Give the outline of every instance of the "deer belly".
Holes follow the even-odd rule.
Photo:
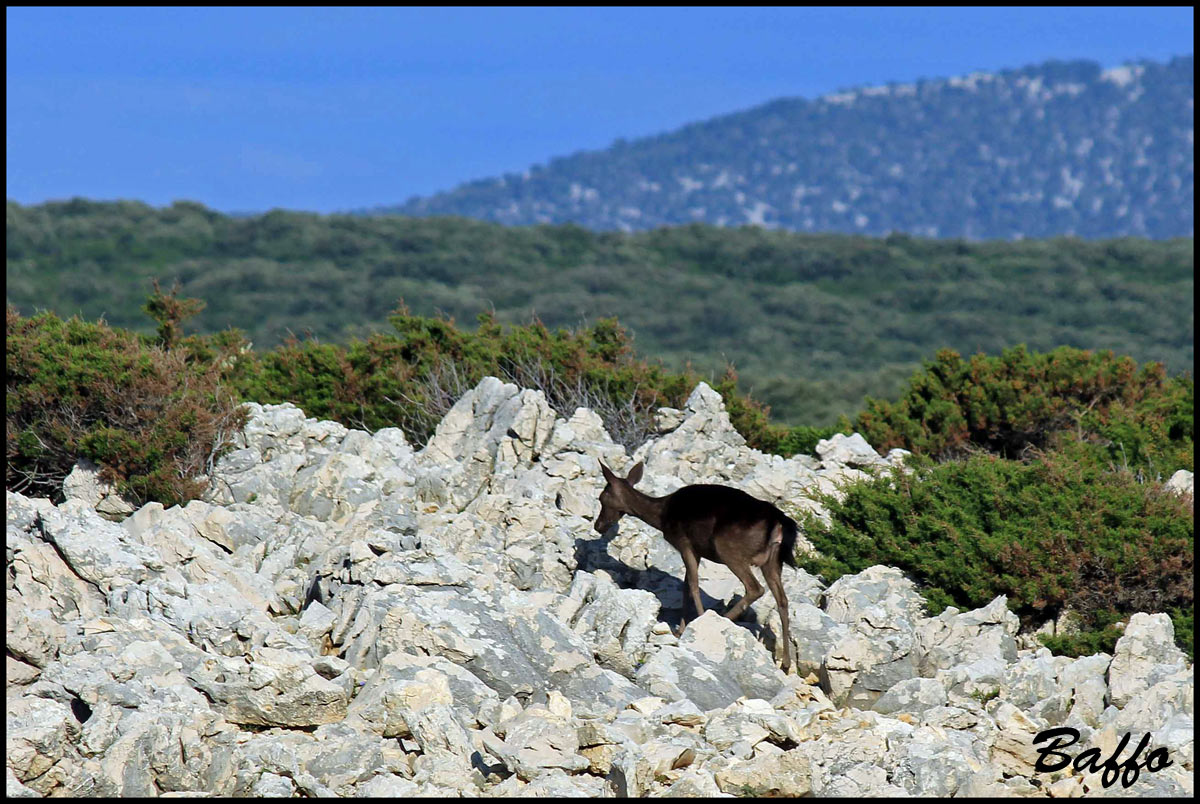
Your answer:
[[[682,554],[686,545],[690,545],[692,552],[699,558],[719,563],[723,563],[715,548],[714,542],[711,536],[707,536],[699,538],[693,537],[679,537],[666,539],[674,548]]]

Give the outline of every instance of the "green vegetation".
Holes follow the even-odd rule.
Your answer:
[[[551,331],[537,320],[523,326],[504,327],[490,314],[481,315],[477,332],[461,331],[446,319],[417,317],[401,309],[388,317],[397,334],[375,334],[345,346],[291,340],[274,350],[242,361],[231,378],[244,398],[266,402],[293,401],[311,415],[338,420],[367,430],[399,425],[414,442],[422,445],[455,401],[487,375],[497,376],[525,387],[543,390],[552,406],[567,417],[580,405],[599,412],[613,437],[633,448],[649,435],[655,408],[682,405],[700,377],[692,373],[669,373],[659,366],[635,358],[626,333],[614,319],[602,319],[589,328]],[[801,439],[811,427],[793,434],[786,428],[771,425],[759,404],[737,394],[732,375],[718,386],[731,397],[733,416],[760,441],[774,445]]]
[[[744,391],[770,407],[774,421],[823,427],[862,407],[865,396],[894,399],[919,362],[947,346],[962,354],[997,353],[1018,342],[1043,353],[1064,344],[1164,362],[1171,374],[1193,370],[1193,240],[1074,240],[967,243],[894,236],[805,235],[757,228],[730,229],[693,225],[634,234],[596,233],[571,225],[512,228],[461,219],[333,216],[280,212],[235,219],[183,201],[161,210],[133,202],[102,203],[79,200],[33,206],[7,204],[7,300],[26,316],[43,309],[151,334],[156,331],[141,309],[151,278],[179,282],[185,293],[208,302],[185,331],[209,334],[240,326],[260,350],[279,346],[294,332],[341,344],[376,333],[391,334],[387,314],[404,298],[415,314],[472,322],[485,309],[502,325],[523,324],[536,317],[552,330],[618,317],[641,355],[655,355],[672,372],[693,371],[715,383],[732,361]]]
[[[582,406],[598,412],[612,437],[632,450],[651,434],[653,413],[659,406],[681,407],[700,378],[694,371],[668,372],[661,365],[636,358],[628,336],[615,319],[601,319],[589,328],[549,330],[541,321],[505,328],[490,314],[481,314],[477,332],[462,331],[445,318],[422,318],[401,309],[388,316],[396,335],[373,334],[364,340],[354,339],[347,347],[292,339],[269,353],[247,355],[227,376],[243,398],[268,403],[291,401],[312,415],[371,430],[386,426],[400,426],[412,442],[424,444],[439,421],[460,396],[488,375],[545,392],[551,406],[566,417]],[[763,405],[737,391],[736,374],[730,371],[714,386],[725,398],[732,422],[758,449],[789,454],[813,449],[817,441],[834,433],[834,428],[771,425]]]
[[[896,403],[871,401],[856,422],[872,444],[913,449],[909,475],[882,477],[850,487],[844,499],[824,498],[833,518],[829,527],[810,516],[805,532],[824,558],[804,558],[807,568],[830,580],[881,563],[909,570],[923,585],[923,592],[935,613],[950,605],[974,609],[1002,593],[1026,623],[1044,621],[1069,608],[1081,617],[1082,633],[1045,640],[1057,650],[1075,654],[1113,647],[1116,620],[1135,611],[1170,611],[1180,646],[1192,652],[1193,515],[1190,501],[1162,489],[1162,482],[1179,468],[1193,468],[1193,382],[1190,377],[1167,379],[1158,363],[1139,366],[1127,358],[1062,349],[1042,355],[1015,348],[998,357],[977,355],[967,362],[948,350],[927,364]]]
[[[994,358],[979,353],[966,362],[954,351],[943,350],[917,374],[896,403],[870,399],[856,421],[856,429],[881,451],[896,447],[943,458],[961,454],[974,446],[1014,459],[1030,448],[1045,448],[1066,430],[1103,446],[1111,462],[1147,470],[1154,476],[1193,466],[1194,384],[1190,377],[1167,378],[1163,365],[1151,362],[1139,368],[1132,358],[1114,356],[1111,351],[1090,352],[1063,346],[1045,354],[1032,353],[1019,345]]]
[[[983,705],[999,697],[1000,693],[999,687],[995,687],[988,691],[978,690],[971,693],[969,697],[973,698]]]
[[[1058,655],[1087,656],[1100,652],[1112,654],[1122,631],[1117,625],[1121,617],[1120,613],[1110,608],[1102,608],[1096,612],[1091,619],[1090,628],[1081,632],[1055,635],[1044,635],[1040,637],[1042,643]],[[1187,649],[1193,645],[1192,626],[1192,613],[1173,608],[1170,613],[1175,631],[1177,643]]]
[[[1193,520],[1189,503],[1155,484],[1139,484],[1131,473],[1110,471],[1068,449],[1026,464],[983,454],[937,465],[917,461],[914,474],[854,485],[842,502],[828,501],[834,520],[827,529],[809,520],[806,533],[824,559],[805,559],[806,567],[830,580],[881,563],[912,572],[924,584],[923,593],[935,613],[952,604],[964,609],[977,608],[1002,593],[1025,623],[1045,621],[1069,607],[1080,615],[1084,634],[1105,630],[1117,617],[1138,611],[1175,611],[1176,634],[1190,646],[1193,560]]]
[[[205,485],[195,479],[207,473],[211,462],[227,444],[227,436],[242,425],[244,417],[230,388],[221,385],[217,361],[195,361],[186,350],[168,349],[144,336],[73,318],[65,322],[49,312],[25,319],[8,307],[6,327],[6,488],[32,495],[60,498],[62,481],[80,456],[94,460],[124,497],[139,504],[154,499],[166,504],[183,503],[199,495]]]
[[[612,437],[633,449],[649,435],[655,408],[683,405],[700,377],[693,372],[674,373],[635,357],[628,336],[615,320],[604,319],[587,328],[551,331],[540,322],[506,328],[485,313],[476,332],[464,332],[442,318],[422,318],[399,309],[389,318],[396,334],[375,334],[344,346],[292,339],[272,351],[254,352],[237,329],[210,336],[179,336],[183,321],[202,310],[203,302],[160,291],[158,285],[142,310],[158,322],[157,336],[141,335],[75,318],[66,322],[47,312],[28,319],[7,308],[8,488],[55,497],[77,457],[88,457],[103,465],[107,474],[133,501],[183,502],[201,491],[193,480],[222,449],[223,437],[240,418],[232,412],[235,401],[294,402],[310,415],[369,430],[398,425],[414,443],[422,446],[455,401],[488,374],[545,392],[551,405],[565,417],[582,405],[599,413]],[[771,425],[761,404],[738,392],[732,371],[715,385],[725,398],[733,422],[752,444],[768,451],[808,452],[834,429]]]

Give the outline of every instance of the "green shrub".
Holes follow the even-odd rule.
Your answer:
[[[999,697],[1000,693],[999,687],[995,687],[990,690],[977,690],[971,693],[969,697],[973,698],[981,704],[985,705],[989,702]]]
[[[738,391],[738,376],[731,366],[727,368],[723,378],[713,386],[722,396],[732,425],[745,439],[749,446],[764,452],[789,457],[799,453],[810,454],[814,452],[817,442],[839,432],[851,433],[849,422],[844,416],[838,426],[818,427],[801,425],[793,426],[770,423],[770,409],[765,405]],[[688,378],[693,387],[698,378],[689,373]]]
[[[183,502],[201,493],[193,478],[203,474],[231,428],[245,416],[234,412],[236,401],[293,402],[310,415],[369,430],[399,425],[415,443],[423,444],[450,407],[486,374],[545,392],[552,407],[568,417],[580,405],[596,410],[615,439],[633,448],[652,433],[654,409],[661,406],[682,406],[700,377],[692,371],[672,372],[635,356],[630,338],[615,319],[602,319],[588,328],[550,330],[538,321],[506,328],[485,313],[476,332],[460,331],[449,319],[414,316],[401,308],[389,318],[396,335],[375,334],[344,346],[292,339],[274,350],[256,354],[237,329],[206,336],[182,335],[182,322],[204,307],[199,300],[177,298],[178,286],[164,293],[157,282],[143,310],[159,324],[154,337],[45,313],[28,319],[8,307],[7,487],[27,493],[58,497],[63,479],[79,457],[91,458],[131,501]],[[725,397],[734,426],[756,447],[773,452],[808,451],[833,428],[789,428],[770,424],[765,407],[738,392],[732,370],[716,386]]]
[[[1041,635],[1038,639],[1056,655],[1085,656],[1101,653],[1113,654],[1117,640],[1121,637],[1122,629],[1117,626],[1122,616],[1120,612],[1110,608],[1100,608],[1090,617],[1089,629],[1078,632],[1053,635]],[[1191,645],[1191,635],[1182,635],[1176,628],[1176,641],[1182,645]]]
[[[226,437],[244,421],[232,392],[220,385],[216,362],[196,360],[186,349],[168,350],[130,332],[73,318],[65,321],[47,312],[26,319],[8,306],[6,329],[6,487],[23,493],[60,499],[62,482],[80,456],[99,463],[105,480],[115,483],[121,495],[138,504],[154,499],[167,505],[184,502],[201,494],[203,484],[194,479],[207,473],[210,461],[226,446]]]
[[[177,281],[168,293],[162,293],[158,280],[154,278],[153,283],[154,292],[141,309],[158,323],[157,333],[158,343],[166,349],[174,348],[181,335],[181,325],[183,321],[200,313],[206,305],[201,299],[178,298],[179,286]]]
[[[634,358],[624,331],[612,320],[603,320],[589,328],[551,332],[537,320],[525,326],[502,327],[489,315],[481,315],[479,331],[472,333],[456,328],[451,320],[413,316],[400,309],[389,318],[396,335],[375,334],[344,346],[292,339],[276,349],[245,361],[230,376],[244,398],[264,402],[292,401],[311,415],[370,430],[399,425],[414,442],[424,444],[448,409],[487,374],[545,392],[551,405],[568,417],[579,404],[600,412],[615,437],[636,440],[647,433],[654,408],[678,399],[686,383],[682,376],[669,375],[659,367]]]
[[[628,334],[615,319],[602,319],[587,328],[550,330],[536,319],[525,325],[504,327],[490,314],[480,315],[478,331],[459,330],[450,319],[415,316],[402,307],[389,317],[396,335],[375,334],[344,346],[292,339],[270,352],[248,357],[226,375],[244,398],[266,403],[290,401],[314,416],[369,430],[398,425],[416,444],[423,444],[455,401],[488,374],[523,387],[542,390],[553,408],[566,417],[581,405],[598,412],[614,439],[632,449],[652,434],[654,409],[662,406],[681,407],[701,377],[692,371],[669,372],[659,364],[636,358]],[[791,428],[770,424],[765,406],[738,392],[736,374],[730,369],[715,387],[724,397],[733,425],[758,449],[787,455],[812,450],[817,440],[836,432],[835,428]]]
[[[1194,384],[1189,376],[1168,378],[1161,363],[1148,363],[1140,368],[1131,358],[1062,347],[1041,355],[1019,346],[1004,350],[998,358],[978,353],[966,362],[955,351],[943,350],[911,378],[909,386],[896,403],[870,399],[854,424],[873,446],[882,450],[898,447],[941,458],[960,456],[976,446],[1008,458],[1019,458],[1027,448],[1050,448],[1064,432],[1097,445],[1096,453],[1112,464],[1150,472],[1151,476],[1168,476],[1178,468],[1192,469]]]
[[[936,613],[951,604],[965,609],[982,606],[999,594],[1007,594],[1011,608],[1029,625],[1048,619],[1069,607],[1082,617],[1084,634],[1074,641],[1081,645],[1111,624],[1113,612],[1122,616],[1139,611],[1172,613],[1181,645],[1190,653],[1194,519],[1189,502],[1153,483],[1139,483],[1131,472],[1110,470],[1087,457],[1088,444],[1072,443],[1026,464],[983,453],[938,465],[916,456],[911,462],[914,473],[882,477],[850,486],[844,500],[823,499],[833,519],[827,528],[812,516],[805,523],[808,536],[824,559],[804,558],[805,567],[832,580],[875,564],[895,566],[912,573],[922,583],[924,595]]]

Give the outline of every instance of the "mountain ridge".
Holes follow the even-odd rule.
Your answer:
[[[1012,70],[843,90],[814,99],[782,98],[661,133],[552,159],[525,171],[472,181],[448,191],[359,214],[456,215],[513,225],[574,222],[592,229],[635,231],[696,222],[877,235],[896,231],[920,236],[1007,239],[1072,235],[1088,238],[1134,236],[1157,238],[1193,235],[1193,57],[1189,54],[1163,63],[1140,61],[1104,69],[1092,61],[1053,61]]]

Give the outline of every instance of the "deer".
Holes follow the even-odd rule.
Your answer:
[[[698,618],[704,611],[700,596],[698,572],[700,558],[727,566],[744,586],[746,594],[723,615],[735,622],[750,605],[764,594],[764,590],[751,571],[751,567],[759,567],[776,601],[780,617],[784,652],[782,671],[787,674],[791,666],[791,646],[787,601],[781,578],[783,561],[796,566],[793,552],[798,530],[797,524],[775,506],[733,487],[710,484],[687,485],[664,497],[653,497],[633,488],[643,477],[644,462],[638,462],[623,479],[601,462],[601,467],[606,484],[599,498],[601,510],[594,524],[595,531],[605,535],[624,515],[632,515],[662,532],[664,537],[681,555],[685,568],[685,614],[682,628],[686,627],[686,598],[690,596]]]

